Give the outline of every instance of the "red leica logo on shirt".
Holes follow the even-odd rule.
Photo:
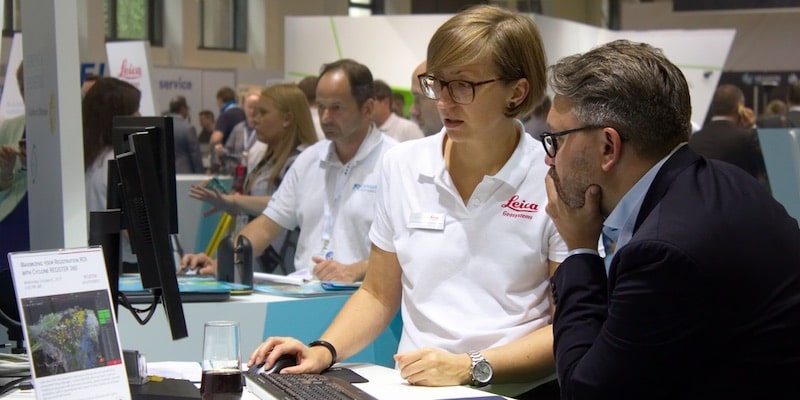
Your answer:
[[[500,206],[503,208],[508,208],[515,211],[520,212],[538,212],[538,204],[533,203],[529,203],[524,200],[520,200],[518,195],[513,195],[507,202],[507,203]]]
[[[122,65],[120,71],[118,75],[119,78],[123,78],[130,79],[140,78],[142,74],[142,70],[140,66],[136,66],[129,64],[127,59],[123,59]]]

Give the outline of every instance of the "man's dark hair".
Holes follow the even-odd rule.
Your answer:
[[[300,89],[305,95],[307,100],[310,105],[315,103],[316,99],[316,89],[319,79],[315,76],[308,76],[298,81],[297,85]]]
[[[236,95],[235,91],[231,88],[226,86],[219,89],[217,93],[216,97],[224,103],[227,103],[235,100],[236,99]]]
[[[739,108],[744,100],[744,95],[740,88],[731,84],[724,84],[719,86],[714,95],[711,104],[711,108],[712,116],[731,116],[738,115]]]
[[[213,121],[215,118],[214,114],[212,111],[208,110],[201,110],[198,114],[199,116],[203,116],[207,117]]]
[[[319,75],[321,79],[325,74],[333,71],[340,70],[347,76],[351,89],[351,93],[360,108],[365,103],[367,99],[374,98],[373,89],[373,77],[368,67],[351,59],[343,59],[323,65]]]
[[[188,106],[187,101],[185,97],[181,95],[177,95],[170,100],[169,107],[169,113],[176,114],[180,113],[184,108],[188,111]]]
[[[387,99],[391,99],[392,93],[391,89],[385,81],[381,80],[374,80],[374,98],[377,100],[382,101]]]

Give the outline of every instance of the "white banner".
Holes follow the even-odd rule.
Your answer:
[[[151,116],[160,115],[160,110],[155,103],[152,85],[150,59],[150,51],[148,42],[144,41],[125,41],[123,42],[110,42],[106,43],[106,49],[108,61],[109,76],[126,81],[137,87],[141,92],[141,98],[139,111],[142,116]]]
[[[184,96],[190,109],[189,111],[190,121],[195,127],[198,133],[201,129],[197,120],[197,113],[203,108],[202,89],[202,71],[198,69],[172,68],[153,68],[154,96],[157,104],[161,106],[159,113],[168,111],[170,100],[174,97],[178,95]]]

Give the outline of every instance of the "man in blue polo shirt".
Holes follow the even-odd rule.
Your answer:
[[[229,87],[222,87],[217,93],[217,101],[220,108],[220,115],[216,122],[215,128],[209,141],[209,146],[212,159],[215,157],[221,156],[225,154],[224,144],[227,140],[234,126],[246,119],[245,113],[237,103],[235,91]]]

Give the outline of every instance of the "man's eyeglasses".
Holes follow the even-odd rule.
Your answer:
[[[558,150],[558,142],[557,138],[568,134],[585,130],[598,129],[602,128],[605,126],[590,125],[572,129],[570,129],[558,132],[542,132],[540,135],[541,140],[547,155],[554,159]]]
[[[427,98],[434,100],[440,99],[443,88],[446,87],[452,100],[456,103],[463,105],[468,105],[474,101],[475,93],[475,88],[479,86],[504,79],[498,78],[477,82],[472,82],[461,80],[444,81],[429,74],[419,74],[418,78],[422,91]]]

